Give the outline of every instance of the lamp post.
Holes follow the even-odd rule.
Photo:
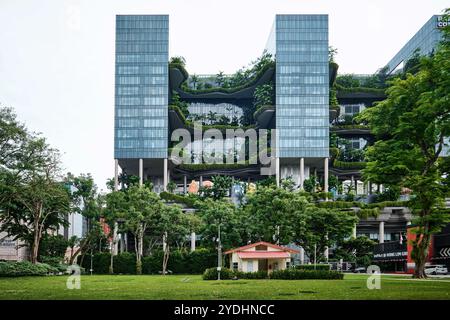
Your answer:
[[[220,277],[221,268],[222,264],[222,258],[221,237],[220,228],[220,224],[219,222],[218,229],[218,240],[217,238],[218,244],[218,265],[217,269],[218,273],[218,280],[221,280]]]

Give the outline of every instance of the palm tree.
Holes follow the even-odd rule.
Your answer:
[[[223,71],[220,71],[216,76],[215,83],[216,81],[217,86],[222,87],[222,86],[224,82],[224,75]]]
[[[193,83],[193,88],[195,89],[197,88],[197,84],[199,80],[198,76],[195,73],[193,76],[192,74],[191,81],[192,85]]]

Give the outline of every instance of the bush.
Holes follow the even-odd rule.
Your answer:
[[[245,272],[237,271],[233,271],[233,276],[237,277],[239,279],[266,279],[268,278],[268,274],[267,271],[264,271],[260,270],[262,271],[250,272]]]
[[[330,265],[328,264],[315,264],[317,265],[311,264],[302,264],[304,265],[299,265],[295,266],[295,269],[298,270],[330,270]]]
[[[218,276],[218,272],[216,267],[212,268],[209,268],[204,271],[203,276],[202,275],[203,280],[217,280]],[[222,268],[220,274],[222,280],[228,280],[233,278],[235,276],[234,275],[233,271],[227,268]]]
[[[289,269],[284,270],[278,270],[274,271],[270,274],[270,278],[273,279],[293,280],[314,279],[338,280],[343,280],[343,273],[327,270],[307,270]]]
[[[135,274],[136,272],[136,257],[134,253],[125,252],[114,256],[113,266],[113,270],[115,274]],[[108,264],[108,271],[109,269],[109,262]]]
[[[54,274],[59,272],[59,270],[47,264],[41,263],[32,264],[31,262],[25,261],[20,262],[0,262],[0,277],[8,277],[31,276],[44,276],[50,274]]]
[[[63,262],[63,258],[59,257],[41,256],[40,258],[40,262],[46,264],[47,264],[57,269],[58,269],[59,272],[65,272],[67,269],[68,265],[64,264]]]
[[[175,274],[202,274],[205,269],[214,266],[217,260],[217,252],[208,249],[200,248],[193,252],[175,251],[170,253],[168,264],[168,269]],[[135,253],[125,252],[114,256],[114,265],[113,270],[115,274],[136,274],[136,258]],[[159,250],[154,252],[151,256],[146,256],[142,258],[142,274],[157,274],[162,270],[163,252]],[[98,274],[108,274],[110,265],[110,253],[106,252],[93,254],[93,273]],[[91,258],[88,253],[84,259],[82,267],[89,271]]]

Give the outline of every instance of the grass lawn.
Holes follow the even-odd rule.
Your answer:
[[[367,275],[347,274],[343,280],[244,280],[206,281],[202,280],[200,275],[172,275],[168,276],[152,275],[137,276],[129,275],[110,276],[106,275],[81,276],[81,290],[70,290],[66,288],[67,276],[30,277],[16,278],[0,278],[0,299],[434,299],[450,299],[450,280],[413,280],[408,277],[390,276],[382,276],[380,290],[369,290],[366,286]]]

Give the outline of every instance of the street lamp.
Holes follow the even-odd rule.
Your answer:
[[[222,264],[222,254],[221,241],[220,224],[219,222],[218,229],[218,240],[217,238],[218,244],[218,265],[217,269],[218,275],[218,279],[216,280],[221,280],[220,277],[221,268]]]

